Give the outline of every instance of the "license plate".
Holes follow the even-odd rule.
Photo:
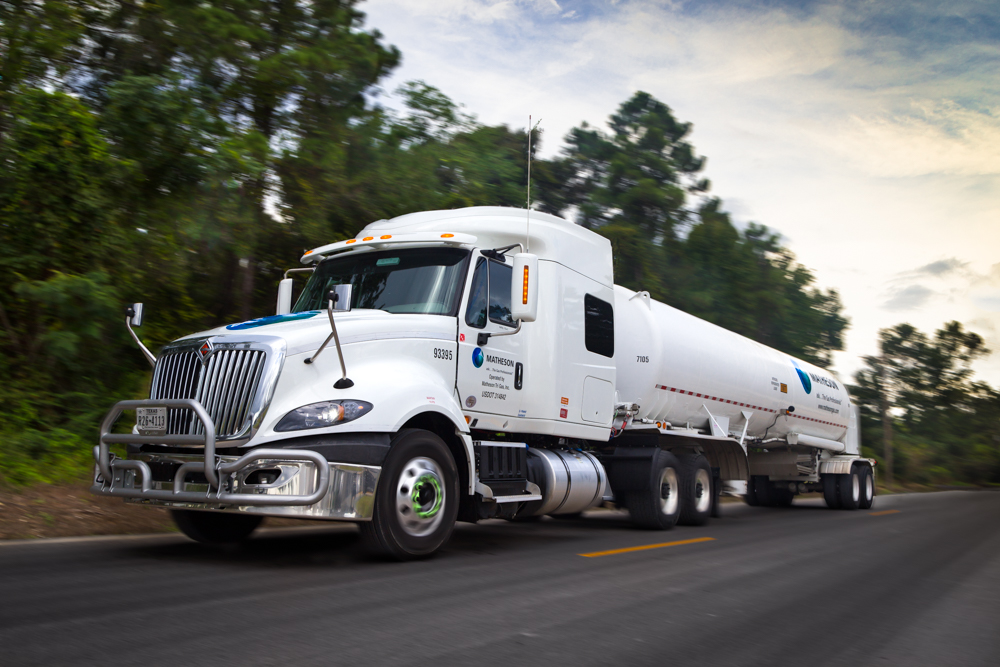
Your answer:
[[[167,426],[167,409],[163,407],[140,407],[136,409],[136,424],[139,435],[165,435]]]

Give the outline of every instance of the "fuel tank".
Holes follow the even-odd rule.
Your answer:
[[[728,432],[739,436],[745,429],[748,437],[784,437],[790,432],[843,442],[850,419],[850,398],[843,384],[829,372],[652,299],[646,294],[615,285],[615,351],[618,401],[639,404],[638,417],[668,424],[672,427],[704,429],[713,433]],[[715,417],[715,429],[708,420]]]

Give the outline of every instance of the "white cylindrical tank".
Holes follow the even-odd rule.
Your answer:
[[[639,404],[639,417],[676,426],[728,432],[739,436],[747,425],[747,437],[783,437],[790,432],[843,442],[849,422],[850,400],[845,387],[827,371],[649,298],[646,292],[637,293],[615,285],[615,351],[618,401]],[[709,414],[716,418],[717,429],[710,428]],[[782,412],[794,408],[789,415]]]

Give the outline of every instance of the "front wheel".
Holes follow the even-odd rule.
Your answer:
[[[186,536],[195,541],[205,544],[221,545],[238,543],[248,538],[261,523],[263,517],[246,514],[226,513],[207,511],[185,510],[169,510],[176,525]]]
[[[450,537],[456,520],[459,502],[458,475],[453,457],[442,439],[432,432],[416,429],[407,429],[394,436],[377,489],[372,521],[359,524],[362,537],[370,551],[400,560],[429,556],[442,547]]]

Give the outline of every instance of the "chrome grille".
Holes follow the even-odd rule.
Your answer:
[[[267,359],[266,351],[256,349],[226,349],[215,350],[203,364],[195,349],[166,350],[160,355],[155,368],[150,397],[166,399],[192,398],[200,402],[209,414],[216,428],[216,439],[239,437],[249,431],[255,397],[263,390],[261,383]],[[204,426],[188,409],[168,409],[167,434],[204,434]]]

